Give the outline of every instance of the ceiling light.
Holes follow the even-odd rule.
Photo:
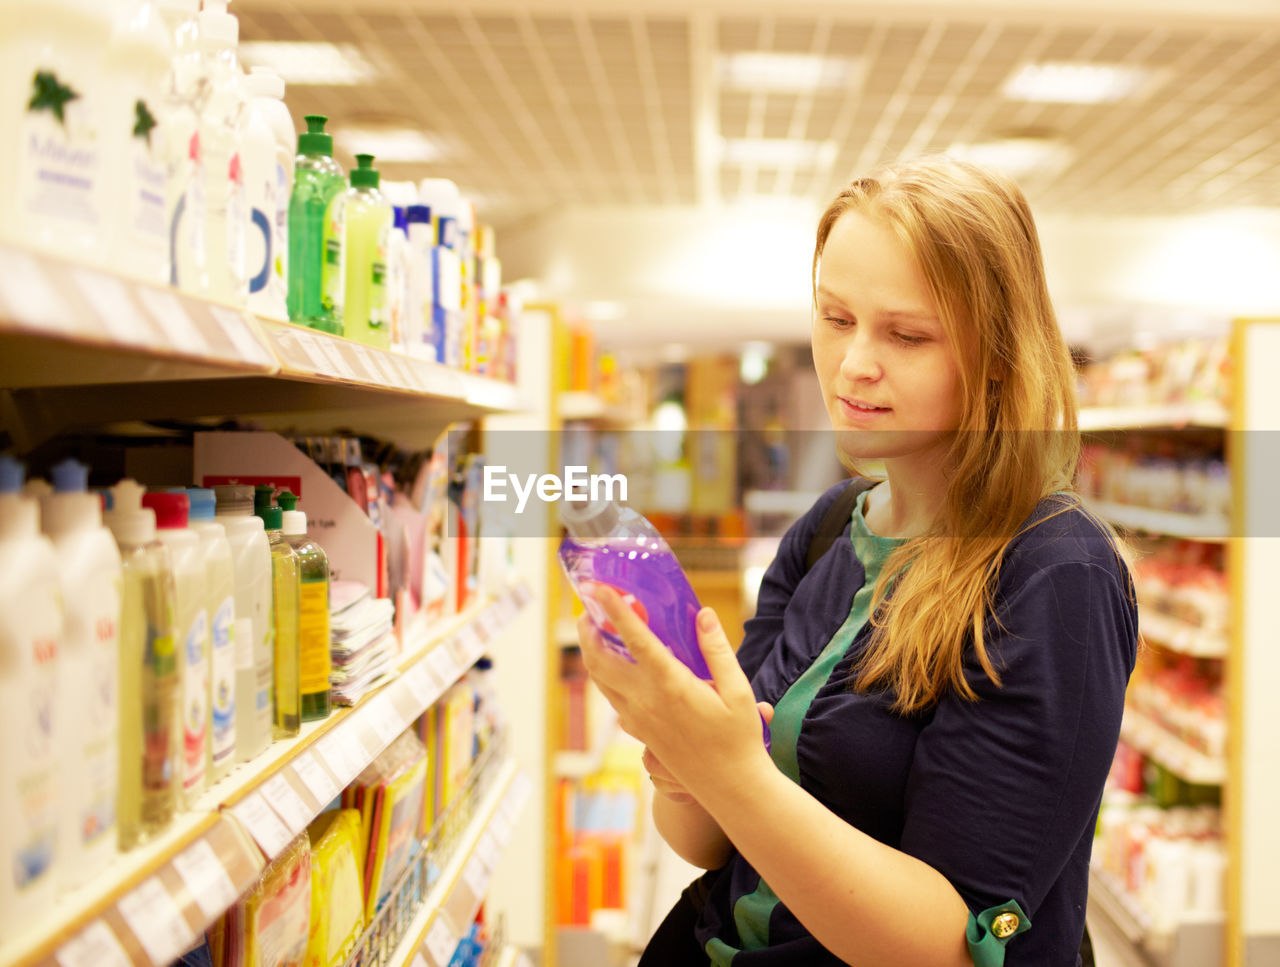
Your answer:
[[[741,90],[800,93],[826,89],[836,89],[848,86],[854,78],[856,62],[848,59],[822,57],[808,54],[755,51],[745,51],[719,56],[719,70],[721,82],[725,87]]]
[[[1134,67],[1076,62],[1047,62],[1026,65],[1008,78],[1003,88],[1004,95],[1010,99],[1037,102],[1087,104],[1114,102],[1120,100],[1134,92],[1150,75],[1145,71]]]
[[[589,321],[597,323],[609,323],[621,321],[626,315],[626,308],[621,302],[602,300],[587,303],[584,309],[584,314]]]
[[[828,168],[834,164],[837,152],[836,142],[777,138],[721,139],[722,160],[735,164],[774,167]]]
[[[288,84],[307,85],[355,85],[375,80],[376,72],[355,45],[318,42],[292,42],[246,41],[238,46],[239,57],[249,66],[268,66],[276,70]]]
[[[998,170],[1012,177],[1017,177],[1059,170],[1073,159],[1073,151],[1062,142],[1054,139],[1037,137],[1013,137],[1005,139],[968,144],[953,144],[946,152],[955,158]]]
[[[376,164],[397,163],[425,163],[439,160],[442,154],[439,144],[419,130],[407,128],[367,128],[342,126],[335,133],[339,142],[349,153],[374,154]]]

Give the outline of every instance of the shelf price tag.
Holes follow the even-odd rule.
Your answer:
[[[318,346],[315,338],[305,333],[295,333],[295,339],[311,364],[310,368],[317,373],[324,374],[329,371],[329,364],[323,353]]]
[[[238,895],[225,869],[208,842],[201,839],[185,851],[174,857],[172,863],[193,898],[207,919],[213,920],[234,903]]]
[[[390,701],[382,701],[373,703],[365,713],[365,718],[384,745],[388,745],[392,742],[403,732],[404,728],[399,716]]]
[[[424,663],[418,663],[404,677],[405,685],[409,690],[418,704],[424,707],[429,706],[438,693],[429,670]]]
[[[165,333],[174,347],[183,352],[195,354],[208,354],[210,348],[204,336],[181,303],[172,293],[140,285],[138,290],[140,299],[148,312]]]
[[[126,344],[138,344],[147,343],[151,328],[130,297],[124,284],[119,279],[87,269],[72,270],[72,277],[83,295],[92,304],[106,331],[115,341]]]
[[[428,967],[427,961],[425,956],[420,949],[415,954],[411,963],[411,967]]]
[[[74,316],[65,300],[51,283],[44,269],[36,258],[6,248],[0,250],[0,295],[8,307],[10,316],[26,325],[66,332],[77,331]]]
[[[438,967],[447,967],[458,945],[458,939],[443,916],[437,916],[426,936],[426,948]]]
[[[491,830],[487,830],[477,844],[476,853],[490,874],[496,869],[500,858],[500,852],[496,838],[496,833]]]
[[[166,967],[183,953],[194,937],[176,904],[157,877],[150,877],[131,892],[120,898],[117,907],[126,923],[137,937],[155,967]]]
[[[305,829],[311,818],[311,812],[301,798],[288,782],[282,774],[278,773],[260,785],[261,792],[266,801],[281,819],[291,835],[295,835]]]
[[[288,844],[291,838],[289,831],[267,804],[258,791],[254,791],[241,802],[232,808],[231,812],[242,824],[262,849],[269,859],[275,858]]]
[[[273,364],[274,360],[253,334],[248,324],[240,314],[223,306],[211,305],[209,311],[224,333],[232,343],[240,359],[247,362],[264,363]]]
[[[474,896],[478,899],[483,899],[489,880],[489,873],[485,864],[478,855],[473,855],[467,864],[463,871],[462,877]]]
[[[366,762],[358,743],[350,730],[350,721],[341,725],[317,745],[316,751],[329,766],[341,784],[345,785],[360,772]]]
[[[324,767],[310,755],[304,754],[294,761],[293,767],[299,778],[321,804],[326,805],[338,794],[339,790]]]
[[[500,808],[495,813],[492,822],[492,829],[495,836],[500,847],[504,847],[509,843],[512,832],[512,823],[506,811]]]
[[[355,372],[342,349],[337,346],[334,340],[321,338],[317,342],[327,359],[333,372],[339,374],[348,379],[355,380],[356,376]]]
[[[437,646],[427,657],[426,662],[440,684],[441,691],[445,689],[458,678],[460,671],[455,660],[446,648]]]
[[[61,947],[54,955],[60,967],[132,967],[129,957],[115,935],[105,923],[99,920],[93,922],[72,940]]]

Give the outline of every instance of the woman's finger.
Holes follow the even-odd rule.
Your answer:
[[[588,590],[591,596],[605,612],[610,622],[617,631],[618,635],[626,644],[633,657],[638,661],[652,655],[666,652],[665,648],[652,632],[645,621],[627,604],[616,590],[607,584],[593,583]]]
[[[716,690],[728,705],[736,701],[754,701],[754,694],[719,620],[713,608],[703,607],[697,615],[697,630],[700,648],[712,677]]]

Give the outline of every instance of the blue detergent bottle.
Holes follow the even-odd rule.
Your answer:
[[[593,584],[606,584],[615,589],[668,649],[699,678],[710,681],[712,677],[699,648],[695,621],[701,606],[675,554],[652,523],[637,511],[610,500],[598,499],[587,501],[566,501],[561,504],[561,520],[567,531],[559,547],[559,558],[563,569],[592,622],[608,646],[628,657],[632,657],[607,616],[589,593]],[[762,720],[764,742],[769,746],[769,728]]]

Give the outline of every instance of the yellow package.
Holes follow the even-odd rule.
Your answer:
[[[265,870],[245,901],[245,967],[303,967],[309,937],[311,901],[311,852],[308,838],[305,833],[298,836]]]
[[[364,929],[364,903],[359,863],[361,826],[360,813],[353,808],[327,812],[316,818],[308,828],[312,854],[312,880],[310,937],[307,948],[305,967],[335,967],[345,962]]]

